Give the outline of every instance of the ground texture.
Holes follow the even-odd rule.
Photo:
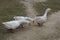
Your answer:
[[[60,11],[56,12],[53,13],[53,14],[48,17],[48,21],[45,23],[43,27],[36,26],[26,27],[22,29],[19,30],[21,31],[19,31],[15,33],[14,33],[7,38],[7,40],[60,40],[60,34],[59,36],[60,32],[56,29],[57,24],[59,24],[60,22]],[[42,2],[40,1],[44,2],[41,0],[42,1],[38,0],[33,1],[35,0],[31,1],[33,0],[24,0],[26,1],[21,1],[21,3],[23,3],[25,5],[26,9],[27,16],[31,17],[35,17],[37,15],[37,11],[36,13],[35,9],[33,9],[33,2],[40,2],[38,1]],[[46,0],[44,0],[44,1],[45,1]]]

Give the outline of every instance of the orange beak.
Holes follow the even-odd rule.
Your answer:
[[[32,23],[34,24],[35,21],[33,19]]]
[[[34,20],[30,23],[28,24],[31,26],[33,26],[35,21]]]

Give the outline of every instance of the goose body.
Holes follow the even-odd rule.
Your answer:
[[[34,25],[34,19],[29,17],[19,16],[14,16],[13,18],[16,20],[23,20],[21,19],[26,20],[31,22],[30,25]]]
[[[2,22],[3,26],[4,25],[8,32],[10,32],[8,31],[12,32],[16,31],[17,28],[20,28],[21,25],[23,28],[23,24],[22,23],[26,24],[24,23],[30,23],[30,21],[24,20],[12,20],[14,21]]]
[[[15,29],[19,26],[21,25],[19,24],[26,23],[31,23],[29,21],[25,20],[14,20],[12,21],[5,22],[1,23],[4,24],[7,29]]]
[[[47,13],[52,9],[48,8],[47,8],[43,16],[40,16],[36,17],[36,21],[38,24],[38,25],[42,26],[44,22],[45,23],[47,20]]]
[[[8,29],[16,29],[21,23],[18,21],[7,21],[9,22],[5,22],[1,23],[5,25],[4,26]]]
[[[48,21],[47,20],[47,18],[42,17],[44,16],[38,16],[40,17],[36,17],[36,22],[41,23]]]

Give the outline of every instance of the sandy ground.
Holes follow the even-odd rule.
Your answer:
[[[16,33],[13,33],[9,38],[7,38],[7,40],[59,40],[60,39],[60,37],[57,36],[60,36],[59,34],[60,34],[60,32],[57,32],[56,28],[55,27],[57,25],[57,23],[60,23],[60,11],[57,12],[53,14],[49,17],[48,21],[45,24],[43,27],[33,26],[32,27],[26,27],[22,29],[20,31]],[[57,38],[58,37],[58,38]]]
[[[26,13],[28,17],[35,17],[37,13],[34,9],[33,6],[33,0],[24,0],[26,1],[21,1],[21,3],[23,3],[25,5],[26,9]]]
[[[7,38],[7,40],[59,40],[60,38],[59,36],[59,38],[55,38],[60,35],[56,34],[58,33],[55,27],[57,24],[58,23],[60,23],[60,11],[56,12],[55,12],[50,16],[48,17],[48,21],[45,23],[43,27],[33,26],[29,27],[31,26],[27,27],[26,27],[22,29],[21,28],[19,32],[14,33]],[[27,16],[34,17],[35,17],[37,12],[34,10],[32,4],[30,0],[28,1],[26,0],[24,3],[23,1],[21,2],[25,4],[24,5],[28,8],[26,9],[27,13]],[[35,1],[36,1],[37,0],[35,0]],[[31,3],[31,4],[30,5],[30,3]],[[52,36],[53,36],[53,37],[52,38]]]

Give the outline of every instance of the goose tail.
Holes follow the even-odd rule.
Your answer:
[[[2,22],[2,24],[7,24],[4,22]]]

